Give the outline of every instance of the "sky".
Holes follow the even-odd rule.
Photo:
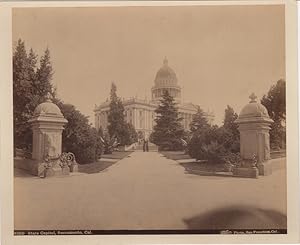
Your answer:
[[[23,39],[27,48],[32,48],[40,57],[46,48],[49,48],[54,71],[53,84],[57,87],[58,95],[64,102],[73,104],[94,123],[94,108],[109,97],[111,82],[116,82],[118,96],[125,98],[136,96],[140,98],[151,98],[151,91],[156,73],[162,65],[164,57],[167,57],[169,65],[176,73],[179,85],[183,87],[183,101],[201,105],[201,109],[213,111],[215,115],[215,123],[220,125],[224,117],[224,110],[228,104],[238,113],[249,101],[249,95],[253,92],[260,98],[281,78],[285,79],[285,40],[284,5],[228,6],[129,7],[59,8],[19,8],[13,10],[13,47],[19,38]]]

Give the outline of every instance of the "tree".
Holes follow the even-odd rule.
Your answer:
[[[199,110],[195,116],[193,122],[193,126],[192,135],[191,139],[188,144],[188,152],[190,156],[199,160],[207,160],[212,163],[225,163],[229,156],[232,158],[232,154],[233,155],[239,152],[239,136],[238,127],[235,121],[238,116],[229,105],[225,110],[225,115],[223,125],[219,127],[215,125],[211,126],[203,121],[203,113]]]
[[[24,148],[27,146],[26,141],[23,140],[26,132],[29,128],[27,122],[31,114],[27,106],[30,102],[30,90],[31,82],[29,78],[29,65],[28,58],[24,42],[20,38],[14,51],[13,56],[13,98],[14,112],[13,110],[14,118],[14,143],[15,147]]]
[[[223,126],[220,129],[220,136],[222,143],[227,151],[234,153],[236,153],[240,151],[240,146],[238,126],[235,122],[235,121],[238,117],[237,113],[234,112],[233,108],[228,105],[227,104],[227,108],[225,110],[225,114],[223,122]]]
[[[144,132],[140,131],[138,131],[138,138],[139,140],[143,140],[145,137],[145,136]]]
[[[210,126],[209,125],[205,116],[205,114],[203,110],[202,110],[198,105],[196,114],[194,114],[192,118],[192,122],[190,124],[190,130],[192,133],[204,127]]]
[[[124,107],[121,100],[117,95],[117,90],[116,86],[113,82],[111,86],[110,99],[110,108],[108,116],[108,130],[110,137],[117,137],[118,141],[121,145],[124,145],[129,144],[130,135],[129,134],[128,127],[126,124],[124,117]]]
[[[96,141],[94,146],[95,148],[95,159],[96,161],[101,158],[101,157],[103,150],[103,146],[101,138],[103,134],[103,131],[97,130],[96,128],[92,127],[91,126],[92,130],[92,135],[93,133],[96,137]]]
[[[102,138],[104,136],[104,132],[102,127],[101,125],[98,129],[98,133]]]
[[[133,125],[130,123],[126,123],[127,131],[128,129],[129,135],[128,144],[132,144],[138,141],[138,134],[135,129]]]
[[[212,126],[208,125],[207,127],[200,128],[197,130],[193,132],[191,139],[188,144],[188,151],[189,155],[193,158],[195,158],[198,160],[208,160],[209,162],[216,163],[222,163],[223,161],[223,156],[226,154],[226,150],[222,143],[220,142],[221,138],[219,134],[220,133],[219,129],[216,125]]]
[[[100,157],[102,150],[102,145],[99,132],[88,123],[88,117],[84,116],[81,112],[76,109],[74,105],[69,104],[65,104],[61,102],[58,104],[64,116],[68,121],[66,125],[62,135],[63,151],[70,152],[74,153],[77,161],[81,164],[90,163],[96,161]]]
[[[179,117],[178,110],[174,101],[174,98],[169,94],[167,90],[163,92],[163,96],[158,107],[155,111],[157,116],[155,120],[156,124],[154,127],[153,132],[151,136],[151,141],[157,145],[158,145],[161,150],[177,150],[182,149],[182,144],[181,140],[184,135],[184,131],[183,127],[181,123],[182,118]]]
[[[36,77],[34,85],[35,95],[36,93],[37,97],[42,98],[49,93],[54,97],[54,89],[52,83],[51,83],[53,75],[53,70],[50,57],[50,52],[48,48],[47,48],[44,53],[40,60],[40,65],[36,72]],[[42,101],[38,101],[38,103],[44,102]]]
[[[238,117],[237,113],[234,112],[233,108],[228,105],[227,104],[227,108],[225,110],[225,114],[224,118],[223,123],[224,128],[231,130],[234,134],[238,135],[239,134],[237,122],[236,124],[235,121]]]
[[[13,93],[14,115],[14,147],[21,148],[28,150],[31,150],[32,138],[32,133],[28,121],[32,116],[37,105],[44,101],[48,92],[52,92],[52,86],[51,82],[52,76],[52,69],[49,50],[45,50],[45,55],[41,58],[40,67],[37,67],[37,63],[38,57],[31,48],[28,54],[27,53],[24,41],[19,39],[13,53]]]
[[[87,117],[82,114],[72,105],[63,103],[57,96],[56,91],[51,82],[53,74],[53,70],[51,62],[49,49],[45,50],[44,54],[40,59],[39,66],[37,66],[38,57],[31,48],[27,55],[24,41],[19,39],[13,53],[13,88],[14,118],[14,148],[22,148],[30,151],[32,143],[32,131],[28,121],[33,115],[33,113],[38,104],[44,102],[48,93],[52,94],[53,99],[53,103],[57,104],[68,121],[62,136],[63,145],[63,149],[74,153],[79,163],[87,163],[95,161],[101,155],[102,149],[102,145],[100,139],[100,133],[89,124]]]
[[[286,125],[285,127],[286,119],[286,84],[285,80],[281,79],[281,80],[277,81],[276,85],[273,85],[268,92],[268,94],[263,96],[261,103],[267,108],[270,118],[275,122],[271,125],[270,136],[270,140],[271,148],[274,149],[285,148],[286,142]]]

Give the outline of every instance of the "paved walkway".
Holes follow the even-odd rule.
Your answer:
[[[285,192],[285,171],[282,169],[275,172],[270,176],[253,179],[247,179],[223,177],[199,176],[185,173],[183,168],[177,162],[167,159],[157,152],[134,152],[128,157],[123,159],[104,171],[96,174],[87,174],[64,177],[56,177],[47,179],[15,177],[15,229],[169,229],[200,229],[219,228],[223,225],[227,226],[230,222],[233,228],[243,228],[243,224],[249,225],[249,220],[258,229],[261,225],[265,229],[266,222],[261,219],[274,223],[273,216],[277,219],[277,224],[282,226],[282,214],[286,215]],[[237,223],[237,216],[241,218]]]

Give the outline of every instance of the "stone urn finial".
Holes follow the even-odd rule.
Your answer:
[[[250,103],[256,103],[257,101],[257,95],[256,97],[255,93],[253,93],[249,96],[250,100]]]
[[[48,92],[45,98],[46,99],[45,102],[52,102],[53,97],[52,96],[50,92]]]
[[[163,63],[166,67],[168,64],[168,60],[166,56],[165,55],[163,62]]]

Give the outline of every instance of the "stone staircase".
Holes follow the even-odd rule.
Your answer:
[[[148,146],[149,152],[152,151],[158,151],[158,147],[154,144],[149,142]],[[136,151],[143,151],[143,143],[139,144],[138,144],[135,150]]]

